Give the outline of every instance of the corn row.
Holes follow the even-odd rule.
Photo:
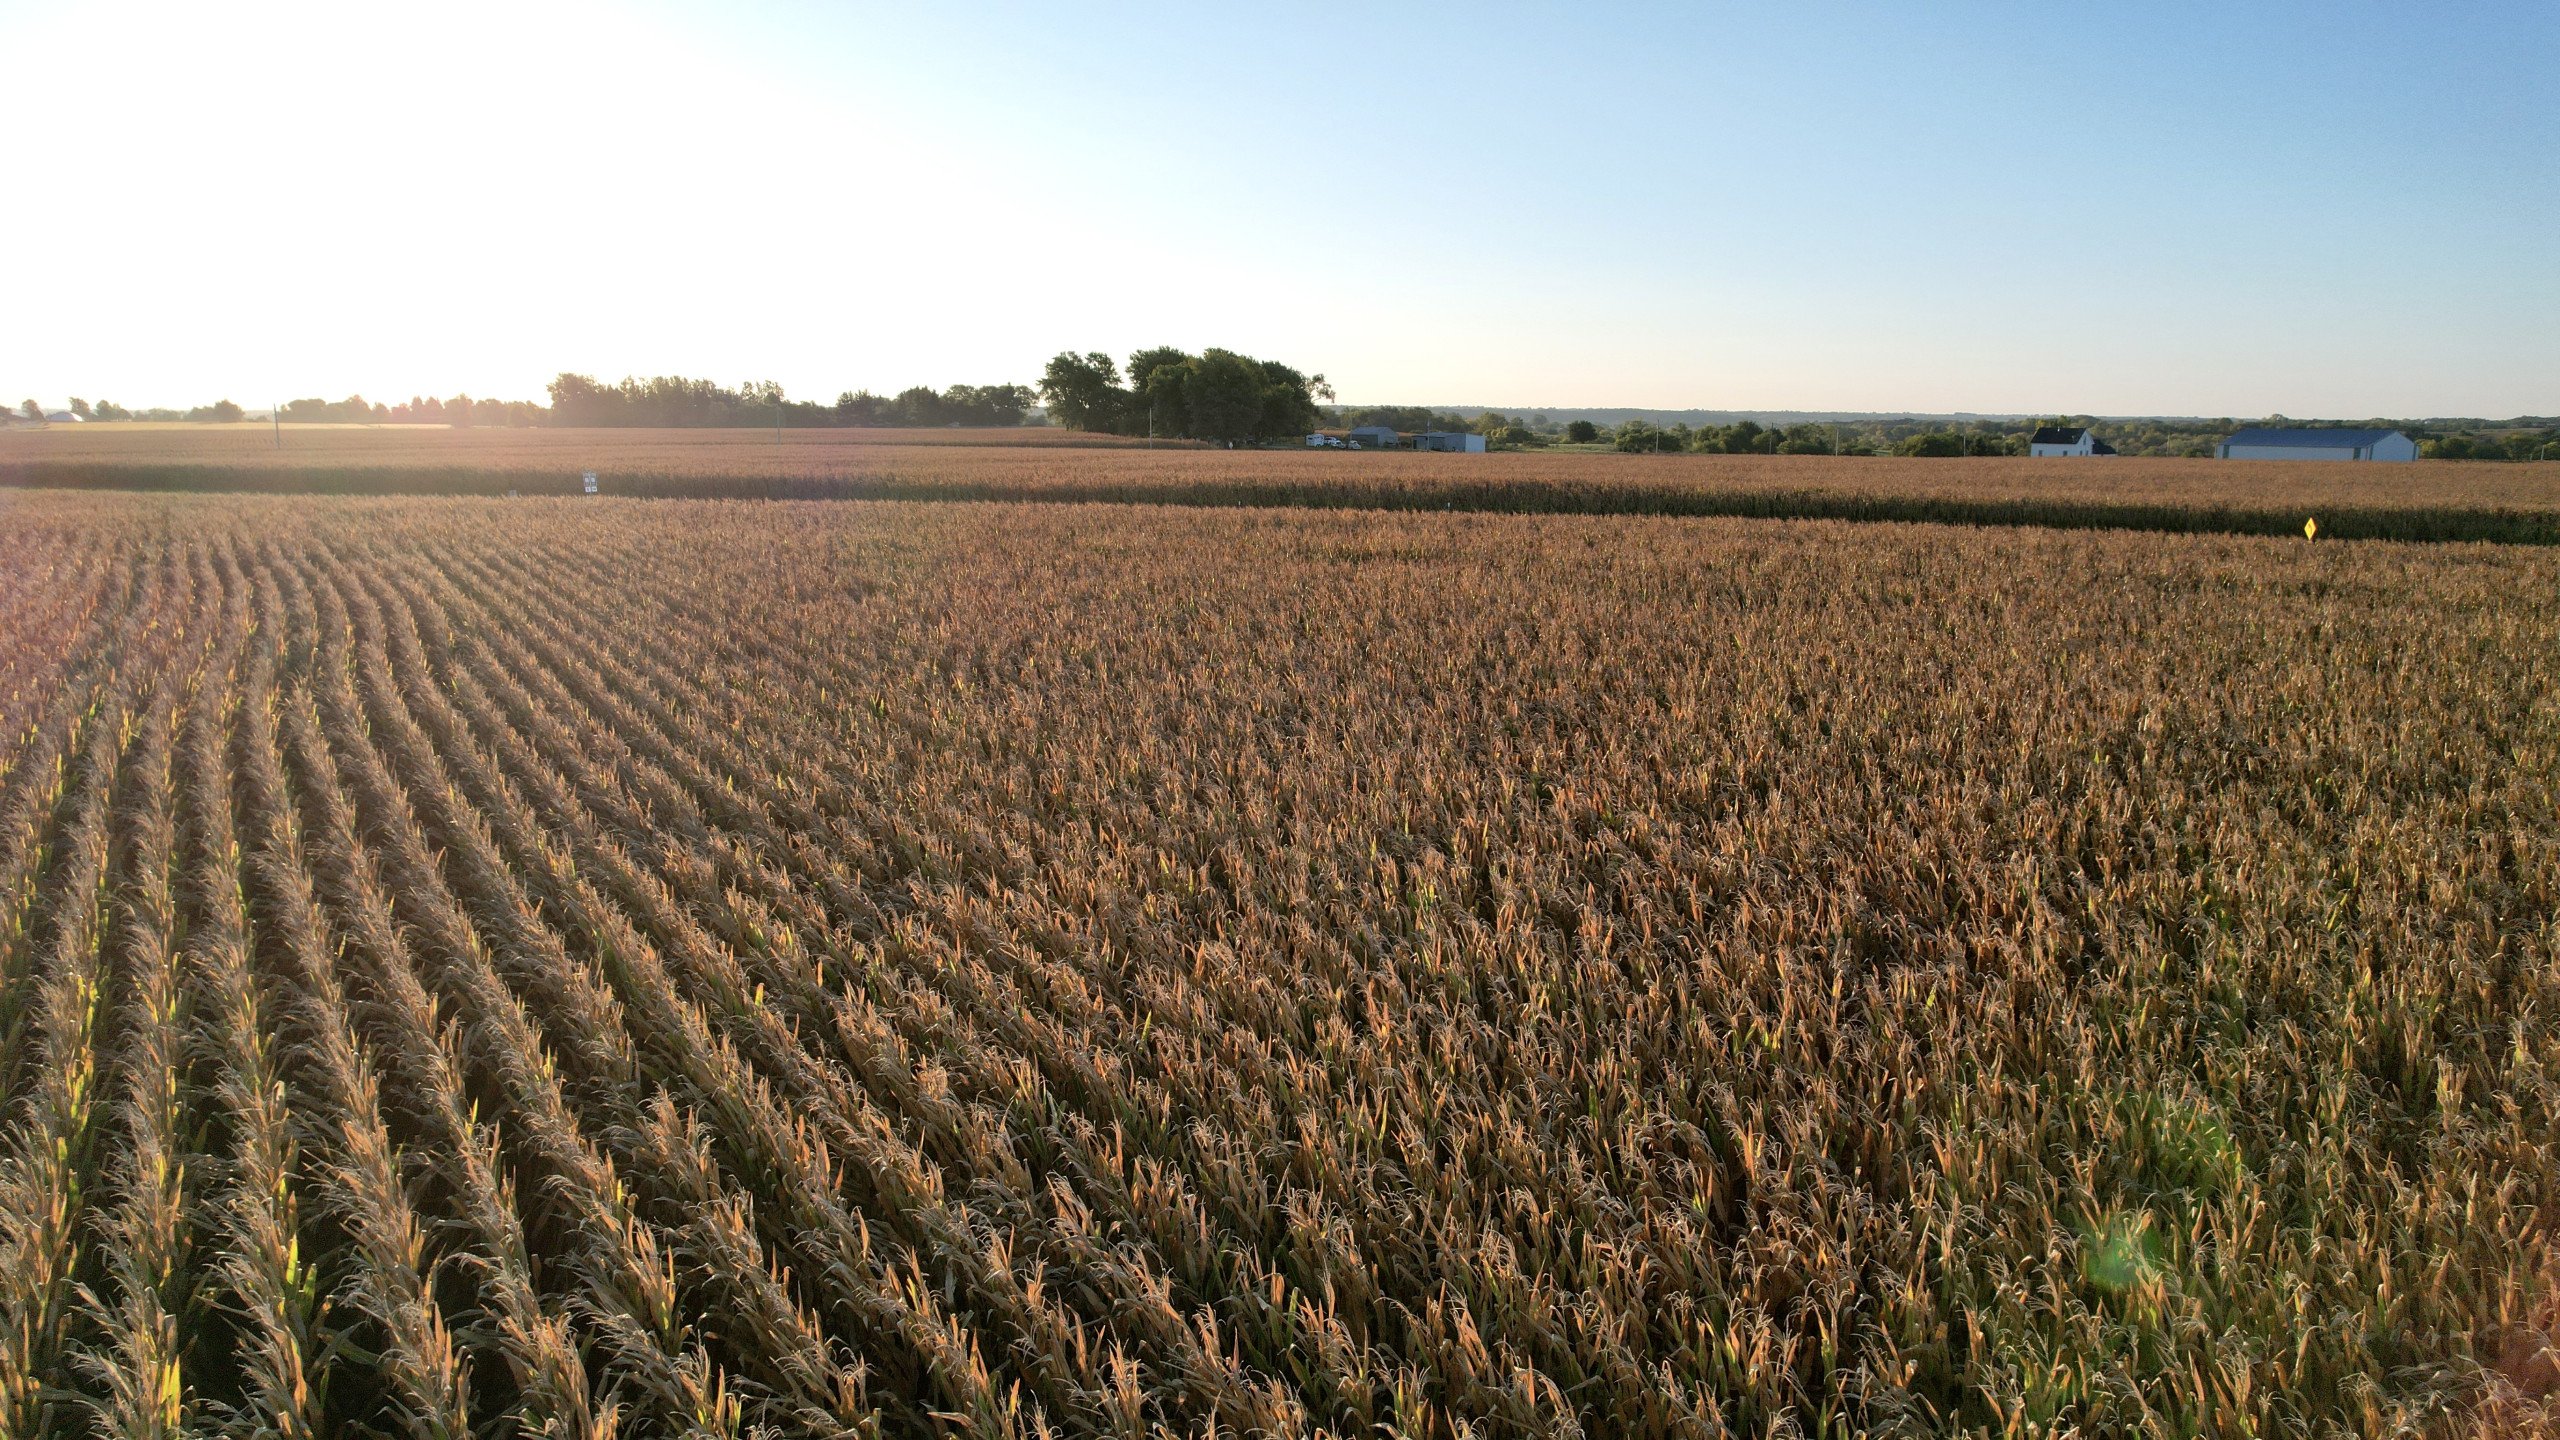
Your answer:
[[[1079,1395],[1075,1386],[1100,1389],[1093,1367],[1099,1362],[1082,1338],[1082,1324],[1051,1313],[1039,1301],[1036,1280],[1027,1290],[1000,1253],[982,1256],[976,1242],[954,1229],[916,1231],[907,1216],[929,1219],[933,1213],[911,1200],[887,1204],[882,1211],[906,1234],[919,1236],[931,1253],[955,1258],[973,1291],[988,1295],[986,1314],[992,1322],[1022,1333],[1026,1365],[1054,1409],[1098,1404]],[[730,1013],[749,1012],[748,988],[763,988],[728,958],[731,952],[675,909],[656,881],[636,875],[620,853],[601,847],[589,852],[591,866],[608,877],[623,905],[676,953],[690,957],[710,977],[712,1004]],[[1201,1384],[1234,1415],[1251,1416],[1252,1400],[1235,1393],[1217,1394],[1224,1366],[1199,1352],[1198,1336],[1159,1303],[1146,1313],[1176,1350],[1185,1351]],[[831,1097],[843,1093],[835,1083],[802,1062],[787,1072],[810,1104],[831,1109]],[[914,1170],[916,1161],[899,1158],[866,1163],[865,1171],[879,1178]],[[877,1148],[843,1120],[830,1128],[838,1143]],[[760,1052],[798,1059],[798,1044],[775,1040]],[[1128,1298],[1138,1305],[1154,1298],[1139,1284]],[[578,833],[587,827],[573,820],[566,833]],[[454,689],[465,692],[458,675]]]
[[[283,731],[293,700],[254,682],[242,710],[243,818],[257,842],[246,868],[263,977],[280,986],[289,1010],[295,1115],[304,1123],[299,1144],[320,1209],[339,1233],[323,1261],[336,1306],[351,1314],[332,1323],[321,1367],[331,1372],[331,1405],[344,1390],[334,1383],[341,1357],[360,1369],[368,1422],[387,1425],[413,1440],[466,1440],[473,1430],[468,1363],[434,1287],[440,1254],[430,1249],[429,1222],[413,1201],[389,1130],[374,1065],[353,1030],[348,999],[336,971],[337,938],[317,899],[297,797],[283,769]],[[261,568],[258,587],[260,623],[289,660],[307,659],[317,638],[289,612],[271,571]],[[252,663],[253,679],[264,679],[274,651],[261,651]]]
[[[514,1087],[567,1201],[585,1209],[579,1219],[616,1239],[597,1278],[598,1320],[626,1333],[636,1324],[672,1341],[676,1315],[651,1232],[624,1208],[621,1185],[613,1179],[612,1162],[579,1137],[559,1078],[546,1067]],[[725,1237],[704,1256],[707,1270],[731,1297],[749,1296],[762,1325],[747,1327],[748,1349],[788,1427],[837,1434],[864,1434],[876,1421],[862,1395],[858,1370],[837,1357],[792,1304],[772,1292],[773,1279],[751,1234]],[[636,1069],[615,1006],[583,1008],[566,1017],[579,1037],[573,1055],[611,1054],[590,1107],[627,1132],[641,1125],[641,1111],[628,1098]],[[459,971],[469,1007],[507,1035],[510,1054],[532,1053],[534,1032],[484,964]],[[563,861],[525,827],[502,791],[487,792],[500,803],[488,813],[500,832],[513,835],[525,872],[570,887]],[[555,971],[572,966],[557,944],[528,931],[520,934]],[[667,1393],[676,1378],[669,1374],[653,1387],[676,1413],[693,1413],[704,1397]],[[695,1222],[718,1203],[717,1192],[686,1187]],[[456,948],[477,949],[462,926],[447,924],[441,931]],[[675,1363],[689,1373],[700,1361],[685,1359]]]
[[[657,801],[648,820],[626,815],[624,828],[638,833],[660,824],[687,838],[696,849],[667,851],[659,862],[691,899],[694,911],[729,921],[721,941],[746,958],[784,960],[780,967],[758,969],[817,1034],[837,1034],[857,1068],[870,1056],[883,1028],[865,1004],[809,987],[797,955],[777,956],[792,949],[794,932],[784,925],[739,914],[740,896],[722,891],[698,851],[720,856],[715,828],[695,811],[672,779],[652,773],[651,757],[694,753],[657,739],[663,709],[651,717],[611,711],[607,732],[644,748],[649,757],[625,760],[625,772],[639,778]],[[1113,1308],[1124,1324],[1136,1319],[1151,1350],[1167,1356],[1173,1373],[1194,1376],[1231,1424],[1287,1424],[1267,1414],[1272,1400],[1250,1398],[1224,1378],[1224,1364],[1201,1348],[1201,1336],[1167,1302],[1152,1276],[1096,1253],[1089,1225],[1078,1215],[1075,1225],[1051,1230],[1047,1240],[1080,1275],[1126,1292]],[[1267,1275],[1233,1286],[1215,1273],[1236,1255],[1197,1223],[1151,1228],[1177,1244],[1195,1240],[1186,1272],[1195,1291],[1241,1306],[1272,1330],[1284,1355],[1298,1327],[1274,1309]],[[895,1061],[874,1060],[866,1069],[882,1082],[882,1093],[912,1115],[932,1109]],[[754,875],[769,892],[803,900],[797,919],[816,934],[826,927],[802,898],[745,862],[728,867],[732,875]],[[623,672],[611,692],[586,691],[599,706],[616,706],[616,697],[657,695],[655,683]],[[945,1106],[945,1119],[927,1133],[948,1137],[968,1128],[983,1137],[995,1132]],[[736,815],[741,796],[763,794],[750,773],[721,788]],[[1346,1392],[1337,1414],[1356,1425],[1371,1396],[1358,1390]],[[1014,1193],[1019,1166],[982,1181],[1000,1198]],[[1021,1087],[1018,1076],[998,1062],[1001,1079],[989,1089],[1009,1100]],[[772,850],[787,848],[771,830],[751,819],[745,822]],[[954,1145],[950,1162],[964,1164],[986,1153],[980,1148]],[[832,957],[842,975],[858,967],[840,953]],[[1332,1335],[1334,1327],[1316,1318],[1316,1333]],[[1336,1334],[1332,1341],[1347,1352],[1357,1347]],[[1179,1176],[1157,1176],[1179,1190]]]
[[[610,1162],[581,1135],[540,1038],[518,1002],[497,979],[471,925],[449,905],[428,904],[431,885],[407,890],[420,900],[418,933],[441,952],[435,965],[419,964],[402,938],[370,857],[356,845],[354,815],[341,801],[327,821],[337,844],[357,861],[341,879],[386,1020],[422,1060],[424,1090],[442,1128],[461,1136],[480,1129],[467,1116],[461,1074],[469,1065],[456,1029],[467,1029],[479,1042],[471,1047],[518,1119],[518,1146],[539,1158],[542,1212],[562,1211],[575,1244],[568,1257],[586,1284],[570,1308],[601,1331],[650,1413],[684,1417],[687,1435],[731,1435],[739,1425],[737,1404],[675,1310],[674,1279],[652,1233],[630,1212]],[[502,1343],[522,1391],[537,1399],[521,1421],[537,1430],[536,1411],[572,1432],[609,1429],[611,1405],[595,1411],[567,1316],[550,1310],[531,1279],[533,1267],[507,1178],[499,1172],[494,1145],[471,1145],[476,1162],[459,1178],[470,1221],[487,1247]],[[452,985],[462,1019],[438,1036],[429,1032],[436,1012],[420,974],[433,973]],[[335,772],[316,721],[299,732],[308,764]],[[370,753],[357,754],[366,792],[381,799]],[[388,848],[404,870],[421,862],[397,842]],[[354,703],[342,689],[330,691],[332,708]]]
[[[72,1364],[96,1383],[90,1402],[103,1433],[132,1440],[166,1440],[192,1429],[181,1320],[190,1308],[186,1101],[181,1064],[187,1023],[177,951],[179,923],[171,879],[175,837],[171,739],[176,686],[165,682],[138,726],[122,789],[118,914],[109,943],[116,959],[104,981],[113,1033],[104,1087],[113,1094],[112,1153],[95,1228],[103,1285],[81,1284],[81,1329],[91,1332]]]
[[[93,702],[79,769],[60,830],[46,845],[52,853],[51,901],[31,913],[26,933],[48,925],[29,983],[27,1012],[9,1016],[0,1058],[12,1079],[27,1077],[23,1095],[13,1085],[8,1130],[0,1140],[0,1434],[37,1434],[72,1393],[66,1362],[96,1156],[92,1147],[103,1121],[97,1048],[104,1001],[105,950],[110,926],[115,791],[126,757],[158,700],[165,657],[156,656],[142,617],[164,618],[170,573],[157,556],[143,556],[134,609],[119,620],[109,653],[123,662]]]
[[[298,1146],[282,1057],[272,1037],[289,1020],[284,1008],[263,997],[250,956],[239,822],[229,779],[239,708],[267,687],[270,664],[246,657],[247,585],[227,552],[214,561],[232,598],[226,616],[228,660],[207,673],[225,683],[219,695],[200,693],[185,725],[179,762],[189,857],[187,966],[194,991],[194,1043],[211,1075],[206,1099],[219,1133],[196,1224],[214,1255],[205,1278],[204,1305],[229,1327],[234,1394],[220,1402],[221,1434],[311,1440],[327,1432],[328,1417],[315,1371],[324,1344],[320,1281],[304,1252]]]
[[[918,1345],[918,1365],[950,1390],[950,1414],[970,1416],[976,1423],[1009,1427],[1020,1423],[1018,1402],[993,1393],[970,1346],[932,1316],[939,1307],[930,1295],[903,1293],[895,1276],[878,1272],[852,1310],[866,1326],[887,1326],[889,1335],[905,1335]],[[436,772],[414,777],[408,791],[443,812],[430,829],[455,854],[474,858],[483,915],[509,922],[512,953],[542,959],[541,972],[557,976],[574,972],[557,945],[522,918],[528,912],[477,817],[436,804],[452,793],[442,781],[440,765],[417,748],[407,753]],[[823,1219],[826,1261],[848,1278],[873,1270],[869,1239],[860,1224],[836,1207],[830,1198],[842,1179],[800,1141],[801,1123],[768,1110],[757,1117],[753,1134],[766,1142],[768,1155],[788,1151],[785,1169],[799,1184],[827,1191],[829,1198],[805,1197],[815,1214]],[[733,1072],[739,1063],[733,1051],[707,1057],[701,1047],[685,1046],[689,1063]],[[660,1004],[665,977],[660,971],[651,983],[626,992]],[[690,1030],[643,1022],[638,1029],[654,1038]],[[737,1085],[726,1081],[703,1087],[725,1099]],[[376,785],[387,796],[390,781],[385,776]]]

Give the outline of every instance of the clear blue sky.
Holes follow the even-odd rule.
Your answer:
[[[0,121],[42,171],[12,179],[0,258],[19,287],[0,347],[0,393],[151,403],[430,392],[533,396],[557,369],[779,379],[794,394],[1031,379],[1053,351],[1224,344],[1326,372],[1346,399],[1523,405],[2359,416],[2560,412],[2560,8],[2547,3],[1633,6],[526,6],[467,1],[435,11],[0,5],[14,54]]]

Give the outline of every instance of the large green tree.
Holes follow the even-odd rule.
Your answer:
[[[1232,443],[1248,442],[1260,436],[1264,405],[1262,370],[1250,359],[1230,351],[1212,348],[1190,363],[1186,388],[1190,412],[1190,435],[1194,438]]]
[[[1256,362],[1261,375],[1263,400],[1259,438],[1297,437],[1315,429],[1323,419],[1316,400],[1333,398],[1333,391],[1321,373],[1311,377],[1276,361]]]
[[[1128,387],[1136,402],[1137,417],[1151,436],[1189,436],[1192,432],[1189,387],[1195,357],[1173,347],[1157,347],[1133,353],[1127,366]]]
[[[1334,393],[1321,375],[1309,376],[1289,366],[1214,347],[1194,356],[1175,347],[1156,347],[1132,353],[1126,369],[1127,385],[1109,355],[1062,353],[1050,362],[1039,391],[1053,421],[1077,429],[1248,444],[1307,433],[1322,421],[1316,403]]]
[[[1116,430],[1130,408],[1131,396],[1120,388],[1118,367],[1109,354],[1061,352],[1048,363],[1038,388],[1043,403],[1052,421],[1075,430],[1108,431]]]

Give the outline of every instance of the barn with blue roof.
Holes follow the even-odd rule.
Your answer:
[[[2307,428],[2246,428],[2216,445],[2217,459],[2256,460],[2414,461],[2418,455],[2418,445],[2400,430],[2381,429]]]

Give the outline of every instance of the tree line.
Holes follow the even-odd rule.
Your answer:
[[[1033,390],[1020,384],[954,385],[940,391],[919,385],[885,397],[866,391],[844,392],[831,405],[788,399],[777,382],[750,382],[733,388],[708,380],[671,376],[626,379],[610,384],[565,371],[548,386],[550,403],[432,396],[385,404],[355,394],[337,402],[311,396],[280,405],[279,419],[299,424],[616,427],[763,427],[779,423],[792,427],[1009,427],[1039,422]],[[249,418],[246,409],[230,399],[188,409],[129,409],[113,402],[71,398],[67,410],[83,422],[143,420],[233,423]],[[39,422],[47,412],[30,398],[14,413],[0,412],[0,418]]]
[[[1626,453],[1675,453],[1829,455],[2021,455],[2035,425],[1937,427],[1915,420],[1870,422],[1859,424],[1804,423],[1768,427],[1747,418],[1725,425],[1660,424],[1637,418],[1606,427],[1588,419],[1554,420],[1544,413],[1516,416],[1489,410],[1471,416],[1416,406],[1365,406],[1332,411],[1327,418],[1342,427],[1384,425],[1407,433],[1431,430],[1467,432],[1486,435],[1490,449],[1528,449],[1556,445],[1604,445]]]
[[[2090,429],[2085,421],[2064,420],[1955,422],[1908,419],[1850,423],[1809,422],[1766,427],[1747,419],[1720,426],[1657,425],[1633,419],[1607,430],[1579,420],[1566,427],[1567,443],[1608,443],[1621,452],[1787,455],[1889,456],[1943,458],[2026,455],[2034,432],[2047,425]],[[2234,427],[2227,422],[2221,430],[2178,431],[2146,441],[2128,430],[2121,437],[2109,427],[2095,427],[2122,454],[2179,454],[2211,456],[2213,442]]]
[[[588,376],[564,372],[550,384],[549,423],[562,426],[719,427],[780,425],[803,428],[866,427],[1012,427],[1026,423],[1033,404],[1032,392],[1020,384],[954,385],[941,392],[917,385],[888,398],[865,391],[842,392],[832,405],[790,400],[778,382],[758,381],[731,388],[709,380],[670,376],[625,379],[607,386]]]
[[[1209,441],[1233,445],[1297,438],[1317,428],[1323,418],[1317,400],[1333,398],[1332,390],[1321,374],[1309,376],[1289,366],[1212,347],[1195,356],[1171,346],[1133,352],[1124,373],[1107,352],[1060,353],[1047,364],[1038,392],[1052,422],[1083,431]]]
[[[1016,384],[978,386],[954,385],[941,392],[917,385],[886,398],[864,390],[840,394],[834,405],[835,424],[864,427],[1010,427],[1028,423],[1036,398],[1029,387]]]
[[[231,422],[241,420],[245,414],[240,406],[226,399],[211,405],[182,410],[171,408],[129,409],[112,401],[102,399],[93,403],[80,396],[68,400],[68,411],[82,422],[159,421]],[[15,414],[0,410],[0,420],[41,421],[46,413],[34,399],[25,399]]]
[[[2093,429],[2122,455],[2210,458],[2218,441],[2248,424],[2308,428],[2396,428],[2418,441],[2425,459],[2529,461],[2560,458],[2560,422],[2546,417],[2522,417],[2506,421],[2296,421],[2280,415],[2259,421],[2162,419],[2100,420],[2088,416],[1963,422],[1924,417],[1764,426],[1747,418],[1727,425],[1660,424],[1633,418],[1608,427],[1583,418],[1559,423],[1542,414],[1517,418],[1490,410],[1469,416],[1417,407],[1372,406],[1338,411],[1328,418],[1342,425],[1384,424],[1407,432],[1428,429],[1469,431],[1486,435],[1491,448],[1531,448],[1549,445],[1606,446],[1626,453],[1675,453],[1948,457],[2027,455],[2033,433],[2044,426]]]
[[[297,423],[376,424],[434,424],[461,427],[503,427],[541,424],[546,411],[534,402],[474,398],[462,393],[448,399],[413,397],[405,403],[369,402],[359,394],[333,403],[316,397],[293,400],[281,406],[281,420]]]
[[[2064,417],[1954,422],[1940,416],[1763,426],[1748,418],[1724,425],[1660,424],[1634,417],[1613,425],[1487,410],[1470,415],[1426,406],[1335,407],[1324,377],[1214,347],[1197,355],[1163,346],[1131,354],[1125,369],[1104,352],[1062,353],[1051,360],[1037,389],[1017,384],[914,386],[887,397],[863,390],[840,393],[832,404],[789,399],[775,381],[748,382],[736,387],[681,376],[629,377],[610,384],[565,371],[548,386],[550,404],[457,396],[392,402],[303,398],[282,405],[281,419],[298,423],[482,426],[895,428],[998,427],[1054,423],[1081,430],[1238,444],[1290,441],[1321,427],[1387,426],[1402,432],[1455,431],[1483,434],[1494,449],[1603,445],[1631,453],[1965,456],[2024,455],[2037,427],[2092,428],[2122,455],[2210,457],[2217,441],[2245,424],[2306,427],[2367,426],[2397,428],[2412,436],[2428,459],[2500,461],[2560,460],[2560,418],[2298,421],[2277,414],[2262,421]],[[66,408],[82,421],[241,422],[248,413],[229,398],[196,407],[130,409],[111,401],[72,397]],[[0,420],[40,422],[47,412],[30,398]]]
[[[2516,461],[2560,459],[2560,426],[2534,430],[2525,429],[2496,433],[2458,433],[2429,437],[2418,436],[2423,458],[2453,460]]]

